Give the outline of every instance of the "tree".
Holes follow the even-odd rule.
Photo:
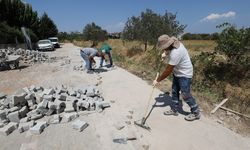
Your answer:
[[[39,37],[42,39],[47,39],[45,38],[56,36],[58,34],[58,30],[56,26],[52,20],[50,19],[46,13],[44,13],[41,18],[40,20],[38,32],[39,33]]]
[[[218,25],[219,28],[224,27],[223,31],[218,35],[217,43],[217,47],[214,49],[218,52],[224,53],[229,59],[229,61],[235,64],[249,65],[249,55],[248,55],[250,52],[250,28],[244,28],[238,29],[234,26],[230,24],[226,23],[219,26]]]
[[[24,26],[24,27],[29,28],[34,31],[37,31],[39,23],[39,18],[36,11],[33,11],[31,5],[22,3],[20,0],[0,0],[0,22],[6,22],[9,26],[17,28],[20,28]]]
[[[8,26],[6,22],[2,22],[1,24],[0,22],[0,37],[4,37],[5,38],[0,38],[0,44],[13,43],[17,42],[16,41],[16,40],[24,42],[23,41],[23,37],[21,32],[19,32],[21,31],[13,27]]]
[[[176,20],[176,14],[174,14],[167,12],[163,15],[162,16],[155,13],[151,10],[150,9],[146,9],[146,11],[141,13],[141,15],[137,17],[133,16],[127,20],[127,21],[124,28],[122,38],[128,40],[138,40],[144,43],[146,52],[148,43],[152,44],[156,44],[157,40],[158,37],[163,34],[167,34],[170,36],[177,36],[181,34],[185,28],[187,26],[183,25],[179,25],[181,24]]]
[[[106,39],[107,39],[108,36],[107,31],[102,29],[101,27],[97,25],[93,22],[90,24],[88,24],[84,27],[83,32],[83,36],[85,40],[89,40],[93,42],[92,46],[93,45],[96,45],[97,44],[96,42],[102,41]]]

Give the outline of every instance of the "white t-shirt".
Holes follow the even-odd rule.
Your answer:
[[[193,74],[193,67],[187,50],[182,43],[180,43],[180,47],[177,49],[173,49],[170,51],[169,58],[169,64],[174,66],[174,70],[173,72],[176,77],[181,77],[192,78]]]

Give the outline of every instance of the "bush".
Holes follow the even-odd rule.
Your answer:
[[[233,63],[234,64],[240,64],[245,65],[243,64],[249,63],[249,56],[246,56],[249,54],[250,50],[250,28],[246,28],[236,29],[236,27],[229,24],[224,24],[218,27],[225,27],[226,25],[226,28],[219,34],[217,42],[218,44],[216,48],[215,49],[217,52],[225,54],[229,59],[228,60],[228,61]]]
[[[126,56],[131,57],[135,55],[139,54],[143,52],[143,49],[139,46],[133,46],[133,47],[127,50],[126,55]]]

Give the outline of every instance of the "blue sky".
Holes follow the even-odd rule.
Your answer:
[[[199,33],[211,33],[221,31],[215,27],[224,22],[229,22],[234,24],[238,27],[250,27],[250,12],[249,8],[250,4],[250,0],[171,0],[101,0],[21,0],[24,2],[31,4],[34,10],[38,12],[40,17],[45,11],[55,23],[60,31],[64,31],[68,32],[73,31],[79,31],[81,32],[86,24],[93,22],[110,32],[116,32],[122,30],[127,19],[132,16],[137,16],[148,8],[159,14],[163,14],[167,11],[173,13],[177,13],[177,19],[182,24],[188,25],[184,32]]]

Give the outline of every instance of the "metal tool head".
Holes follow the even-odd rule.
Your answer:
[[[150,131],[151,129],[147,124],[146,126],[145,119],[146,118],[142,118],[142,120],[134,121],[134,124],[147,130]]]
[[[119,138],[121,139],[113,139],[113,142],[116,143],[123,144],[127,144],[127,140],[123,138]]]
[[[132,137],[128,138],[121,138],[113,139],[113,142],[116,143],[123,144],[127,144],[128,139],[129,140],[132,141],[133,140],[137,140],[137,138],[135,137]]]

